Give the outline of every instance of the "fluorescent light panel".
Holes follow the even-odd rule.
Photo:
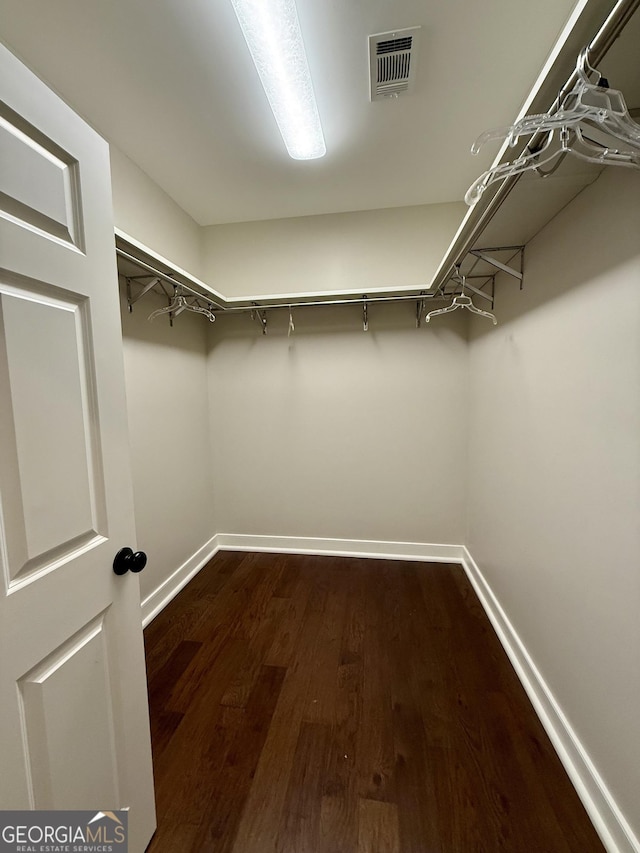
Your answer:
[[[313,159],[321,157],[326,153],[326,149],[294,0],[230,0],[235,12],[273,113],[289,154],[293,159]]]

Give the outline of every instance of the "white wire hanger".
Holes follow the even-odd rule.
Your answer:
[[[450,279],[457,282],[461,285],[461,294],[454,296],[451,304],[443,308],[434,310],[428,313],[425,318],[425,322],[429,323],[432,317],[453,312],[459,308],[463,308],[468,310],[475,314],[479,315],[491,320],[495,326],[497,322],[495,315],[478,308],[473,302],[472,299],[465,294],[465,287],[466,281],[465,276],[460,273],[459,265],[456,265],[456,270]]]
[[[154,311],[149,315],[148,319],[152,321],[159,316],[169,314],[171,319],[173,319],[185,311],[202,314],[211,322],[214,323],[216,318],[210,306],[207,308],[201,306],[195,301],[190,301],[181,293],[179,288],[176,287],[173,298],[167,306]]]
[[[537,170],[543,177],[555,170],[542,171],[541,167],[570,153],[585,161],[603,165],[610,164],[640,169],[640,125],[631,118],[622,93],[609,87],[608,81],[588,63],[588,47],[580,52],[576,67],[578,82],[567,94],[561,92],[554,107],[547,113],[526,116],[511,126],[487,131],[479,136],[471,148],[472,154],[477,155],[484,144],[491,140],[506,139],[510,147],[514,147],[522,136],[532,136],[539,132],[548,132],[547,140],[535,152],[526,147],[521,155],[513,161],[501,164],[486,171],[472,184],[464,198],[468,205],[474,205],[488,186],[498,180],[530,170]],[[589,139],[588,135],[590,128],[618,140],[625,146],[624,151],[607,147]],[[596,83],[590,82],[590,75],[597,75]],[[554,140],[559,141],[559,145],[553,145]]]

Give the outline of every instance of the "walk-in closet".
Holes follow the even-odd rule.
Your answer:
[[[100,849],[156,853],[597,853],[640,853],[640,286],[640,0],[338,4],[307,0],[216,0],[212,3],[0,0],[0,809],[2,849]],[[294,70],[281,99],[273,80]],[[292,78],[307,89],[294,101]]]

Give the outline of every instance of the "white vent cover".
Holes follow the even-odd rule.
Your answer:
[[[408,91],[415,79],[420,27],[413,27],[369,36],[370,82],[370,100],[374,100],[402,94]]]

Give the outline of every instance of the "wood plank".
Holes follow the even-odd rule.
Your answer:
[[[245,710],[230,718],[232,723],[227,727],[224,757],[211,751],[211,760],[217,760],[217,772],[208,785],[208,801],[203,811],[198,847],[193,852],[210,849],[220,853],[228,853],[233,847],[239,823],[248,792],[253,782],[255,771],[279,696],[285,673],[283,669],[262,666]]]
[[[158,828],[147,849],[146,853],[175,853],[181,851],[184,853],[198,848],[193,846],[197,844],[200,831],[199,823],[191,824],[176,822],[169,825]]]
[[[358,840],[357,853],[401,853],[399,833],[398,810],[396,805],[375,800],[360,799],[359,803],[358,818]]]
[[[199,674],[199,689],[181,712],[183,719],[162,754],[154,757],[157,810],[161,811],[164,804],[175,799],[176,781],[184,775],[190,779],[198,762],[203,761],[201,773],[217,772],[215,753],[210,765],[205,759],[215,745],[218,755],[222,754],[225,741],[220,741],[220,727],[224,728],[224,713],[234,710],[221,705],[222,696],[232,680],[246,653],[247,647],[246,641],[231,637],[225,647],[214,656],[209,673],[215,673],[214,677],[205,677]],[[206,660],[207,649],[205,645],[199,656]],[[181,793],[186,799],[187,783]],[[188,803],[189,810],[193,803]]]
[[[347,598],[347,588],[341,565],[326,568],[322,579],[329,585],[323,610],[321,624],[315,643],[312,674],[303,712],[303,720],[309,722],[320,722],[330,725],[335,721],[336,709],[338,670],[341,654],[342,635],[345,621]]]
[[[337,796],[331,796],[323,795],[321,801],[319,835],[317,842],[317,853],[357,853],[357,799],[355,810],[351,808],[349,800],[342,794]]]
[[[151,735],[153,755],[156,762],[159,763],[165,751],[182,720],[185,716],[180,713],[168,711],[164,711],[159,708],[151,717]]]
[[[294,759],[284,805],[281,827],[276,844],[276,851],[296,851],[296,853],[317,853],[319,847],[323,781],[325,777],[330,743],[330,727],[319,723],[301,722]]]
[[[274,597],[279,598],[284,598],[288,599],[293,597],[297,588],[300,575],[300,564],[289,560],[283,560],[284,564],[277,584],[274,590]]]
[[[182,639],[175,647],[163,666],[158,670],[153,678],[149,678],[149,700],[155,708],[165,708],[173,689],[175,683],[183,674],[193,659],[202,647],[202,643]]]
[[[307,600],[301,633],[292,662],[289,666],[256,771],[239,826],[233,853],[260,853],[275,850],[290,779],[292,773],[301,723],[313,676],[318,637],[323,623],[328,590],[325,583],[320,583],[317,560],[303,556],[300,560],[301,570],[306,576]]]
[[[290,589],[291,595],[286,599],[274,597],[271,606],[278,609],[280,616],[278,624],[279,628],[265,657],[265,663],[269,665],[289,667],[293,664],[297,653],[299,642],[299,637],[303,627],[303,621],[307,608],[310,591],[309,582],[298,582],[294,588]]]
[[[251,641],[260,629],[281,576],[285,563],[282,555],[276,554],[261,554],[256,560],[249,594],[244,602],[234,626],[234,632],[238,635]]]
[[[267,653],[273,643],[275,635],[279,633],[282,612],[281,605],[285,603],[271,596],[279,574],[275,573],[271,578],[271,582],[263,583],[253,601],[253,611],[250,607],[236,626],[235,635],[248,639],[247,652],[233,679],[223,695],[220,704],[238,707],[246,707],[263,665],[266,661]]]
[[[395,748],[393,732],[391,686],[394,675],[392,662],[389,656],[393,627],[389,619],[388,602],[386,598],[385,566],[381,565],[375,569],[375,573],[367,572],[367,588],[363,591],[364,625],[363,652],[362,717],[357,736],[357,793],[360,798],[393,802],[395,798]]]
[[[365,613],[364,607],[366,575],[361,560],[344,560],[341,566],[347,574],[343,580],[347,588],[346,612],[343,627],[338,664],[334,674],[335,682],[333,688],[335,692],[334,717],[331,727],[330,746],[322,799],[318,853],[333,853],[337,851],[355,851],[357,843],[358,801],[358,784],[357,765],[358,739],[362,718],[364,669]]]

